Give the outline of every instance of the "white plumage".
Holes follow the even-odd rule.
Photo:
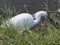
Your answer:
[[[39,20],[40,21],[42,16],[46,17],[47,13],[46,11],[39,11],[35,13],[34,16],[34,18],[31,14],[27,13],[22,13],[17,15],[13,17],[8,21],[6,21],[6,23],[9,22],[7,25],[9,26],[9,23],[11,23],[13,27],[18,27],[19,28],[26,29],[24,27],[25,23],[29,24],[27,26],[30,28],[37,24],[38,22],[39,24]],[[3,24],[0,26],[3,27]],[[35,21],[34,19],[35,16]]]

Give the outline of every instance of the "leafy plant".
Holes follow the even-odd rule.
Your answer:
[[[20,32],[20,29],[15,30],[13,27],[7,28],[1,28],[0,26],[0,44],[3,45],[60,45],[60,30],[59,31],[60,28],[59,26],[59,29],[58,29],[51,24],[50,23],[48,20],[49,19],[45,19],[44,23],[39,24],[41,25],[36,25],[38,26],[34,29],[36,30],[30,29],[28,29],[27,27],[26,32],[22,32],[24,33]],[[5,19],[8,14],[8,17],[7,18],[13,15],[13,10],[9,7],[8,9],[5,4],[5,9],[2,11],[5,12],[1,15],[5,15],[1,18],[2,20],[0,21],[3,21],[3,19],[7,20]],[[59,21],[55,16],[53,19],[58,22],[59,22],[60,18],[59,17]]]

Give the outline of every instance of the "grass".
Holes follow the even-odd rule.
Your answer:
[[[13,27],[9,28],[5,28],[5,29],[0,27],[0,45],[60,45],[60,26],[57,28],[55,27],[51,24],[50,23],[48,19],[45,19],[44,23],[41,23],[40,26],[38,24],[36,27],[35,29],[34,27],[35,31],[32,29],[27,29],[27,32],[22,33],[21,34],[20,29],[14,30],[14,28]],[[4,11],[2,15],[3,15],[1,18],[2,19],[1,21],[0,19],[1,25],[3,20],[8,20],[6,19],[12,18],[9,16],[13,15],[13,10],[11,8],[7,8],[6,5],[4,9],[3,11]],[[60,18],[58,19],[57,17],[52,18],[59,23],[60,23],[59,19],[60,20]],[[8,15],[7,17],[5,16]],[[10,11],[7,11],[8,10]],[[4,19],[3,17],[4,16]],[[8,17],[9,17],[10,18],[8,18]]]

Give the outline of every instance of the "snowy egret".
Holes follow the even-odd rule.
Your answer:
[[[42,16],[47,17],[47,12],[45,11],[39,11],[35,13],[34,16],[34,17],[30,14],[28,13],[24,13],[18,14],[18,15],[13,17],[8,21],[6,21],[7,26],[9,26],[9,24],[7,22],[11,23],[14,27],[17,27],[22,29],[25,30],[24,26],[26,21],[27,25],[28,23],[28,28],[30,28],[34,26],[35,25],[40,22]],[[1,25],[2,27],[4,26],[2,25]],[[35,17],[35,19],[33,18]]]

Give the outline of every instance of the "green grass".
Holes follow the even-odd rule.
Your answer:
[[[2,41],[2,45],[60,45],[60,30],[59,30],[52,26],[51,28],[51,25],[47,24],[46,23],[47,28],[46,26],[46,30],[45,29],[42,33],[40,30],[39,32],[37,28],[36,31],[29,31],[22,33],[21,34],[20,30],[17,30],[17,31],[12,28],[8,28],[4,29],[0,28],[0,40]],[[45,30],[46,32],[44,32]],[[48,23],[48,22],[47,21],[47,23]],[[43,26],[43,28],[44,28],[44,27]],[[44,34],[44,35],[43,36],[43,34]]]
[[[36,28],[32,29],[31,30],[27,29],[27,32],[22,33],[21,31],[20,33],[20,29],[14,30],[14,28],[13,27],[7,28],[4,29],[0,27],[0,45],[60,45],[60,26],[57,28],[55,27],[51,24],[50,23],[48,20],[49,19],[45,19],[44,23],[40,23],[42,24],[36,26]],[[9,16],[10,19],[11,17],[10,16],[14,14],[12,12],[14,11],[10,8],[5,7],[4,10],[3,14],[1,15],[4,15],[0,18],[3,20],[0,20],[0,21],[2,25],[2,21],[7,20]],[[59,23],[60,23],[60,20],[59,22],[60,19],[60,18],[59,18],[59,21],[57,17],[52,18]],[[9,9],[9,13],[8,14],[7,9]],[[7,14],[8,16],[3,18],[3,16],[6,16]],[[35,30],[35,31],[34,32],[34,30]]]

